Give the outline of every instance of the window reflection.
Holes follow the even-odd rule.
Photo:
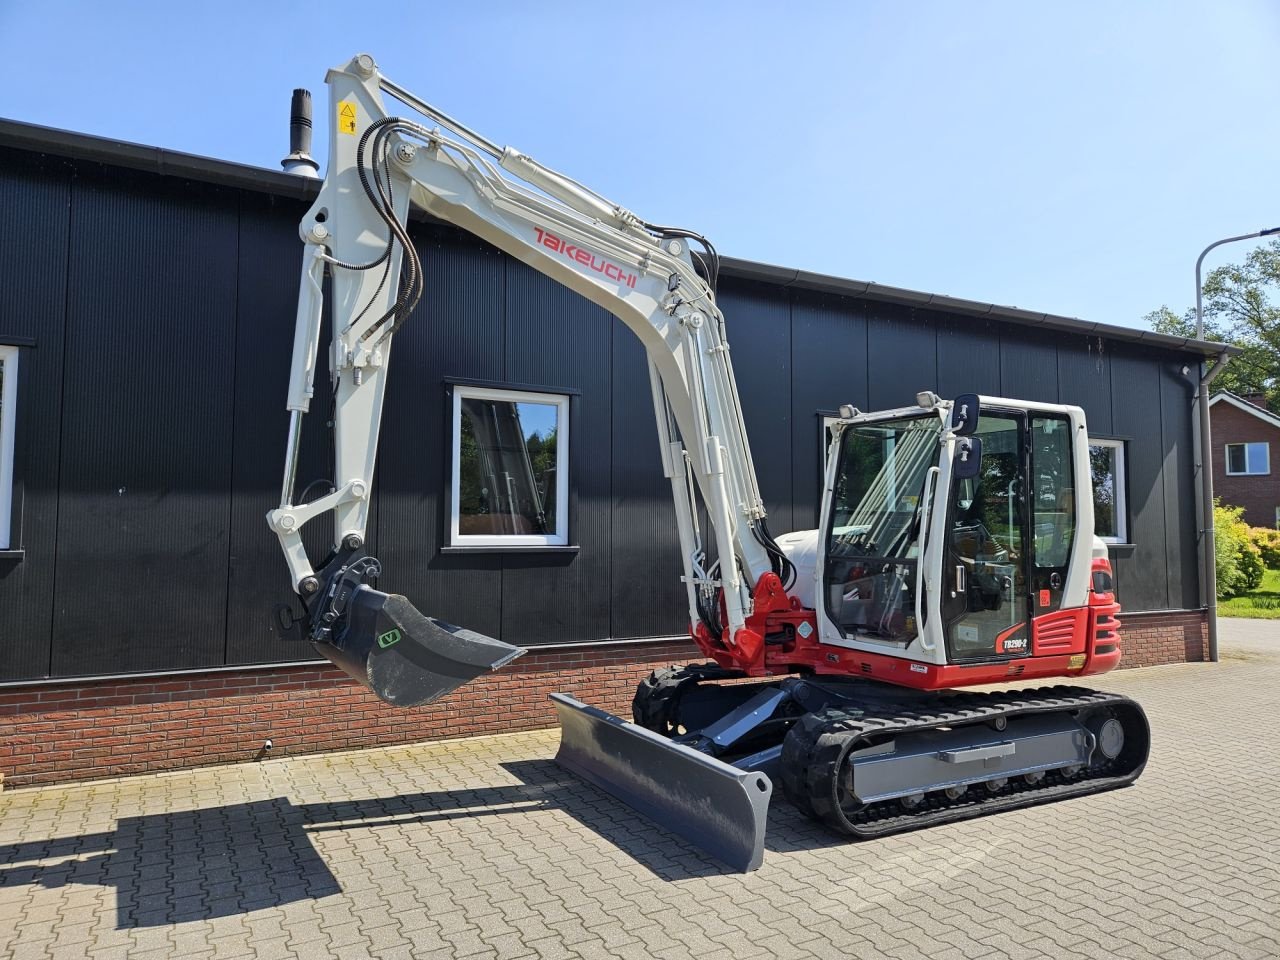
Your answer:
[[[557,406],[549,404],[512,402],[464,396],[461,406],[459,478],[459,534],[464,535],[519,535],[552,533],[556,530]]]

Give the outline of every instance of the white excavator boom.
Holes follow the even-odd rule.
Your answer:
[[[291,420],[280,506],[268,514],[307,612],[311,636],[328,656],[325,617],[336,615],[330,630],[339,630],[345,616],[329,599],[343,599],[331,586],[342,569],[350,587],[362,556],[392,340],[422,291],[422,269],[405,227],[410,205],[467,230],[608,310],[640,339],[648,356],[660,454],[673,491],[690,619],[733,644],[741,636],[757,582],[767,573],[787,574],[788,562],[769,534],[748,444],[721,315],[714,296],[715,253],[708,243],[706,257],[697,264],[689,241],[703,241],[692,232],[653,225],[512,148],[498,146],[384,78],[366,54],[327,75],[332,125],[328,165],[320,194],[300,224],[305,247],[288,400]],[[301,418],[310,406],[316,369],[326,267],[331,278],[333,329],[329,364],[334,393],[335,472],[332,492],[308,503],[293,503]],[[334,515],[333,553],[323,571],[313,569],[300,536],[305,523],[329,511]],[[422,116],[422,120],[391,116],[384,105],[389,95]],[[704,542],[698,520],[700,503],[708,514],[713,542]]]

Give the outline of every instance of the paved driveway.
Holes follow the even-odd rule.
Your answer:
[[[1101,685],[1138,698],[1148,710],[1156,738],[1148,770],[1135,788],[861,844],[837,842],[777,801],[763,869],[748,876],[729,874],[550,763],[558,737],[550,732],[292,759],[0,795],[0,955],[14,958],[291,957],[621,957],[720,958],[875,956],[976,960],[983,957],[1274,958],[1280,954],[1280,624],[1256,627],[1224,620],[1224,662],[1120,672]]]

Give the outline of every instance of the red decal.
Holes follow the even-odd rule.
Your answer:
[[[537,242],[562,255],[569,260],[582,264],[612,280],[632,288],[636,286],[637,274],[628,273],[615,264],[599,258],[587,251],[535,226],[534,228]]]
[[[1051,594],[1049,590],[1039,590],[1039,605],[1042,607],[1048,607],[1051,603]]]

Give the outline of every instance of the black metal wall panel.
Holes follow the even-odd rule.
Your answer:
[[[1100,338],[1069,335],[1062,335],[1058,337],[1057,368],[1060,402],[1079,406],[1084,410],[1090,435],[1104,437],[1113,435],[1110,354],[1107,343]]]
[[[503,583],[502,556],[495,553],[444,554],[451,514],[450,452],[452,443],[451,402],[445,378],[504,381],[504,259],[498,251],[474,239],[423,229],[418,240],[424,271],[424,295],[414,313],[397,334],[393,347],[378,463],[379,554],[384,570],[379,587],[408,596],[424,613],[495,637],[502,633]]]
[[[1001,367],[1000,396],[1024,400],[1057,403],[1059,399],[1056,346],[1052,335],[1030,335],[1007,329],[1000,334],[1000,355]]]
[[[570,540],[581,548],[579,555],[503,553],[503,639],[519,645],[607,638],[610,627],[611,572],[609,568],[611,525],[611,375],[614,320],[607,312],[513,259],[507,259],[504,339],[505,379],[512,383],[580,389],[571,407],[569,446],[570,472]]]
[[[822,469],[826,454],[822,413],[834,414],[843,403],[867,409],[867,327],[865,302],[842,298],[797,296],[792,308],[792,451],[793,527],[806,528],[817,526],[821,495]],[[774,533],[786,532],[780,527]]]
[[[937,336],[933,322],[926,313],[895,305],[868,301],[868,335],[867,354],[869,391],[868,410],[885,409],[914,405],[916,394],[924,390],[935,390],[938,381]]]
[[[751,450],[771,532],[778,533],[793,529],[791,461],[792,457],[790,305],[784,290],[751,284],[722,284],[717,301],[724,315],[732,360]]]
[[[1194,415],[1193,401],[1198,373],[1197,367],[1192,364],[1186,376],[1181,372],[1188,361],[1174,355],[1157,355],[1148,360],[1158,369],[1161,404],[1163,488],[1165,505],[1166,563],[1170,607],[1189,609],[1199,607],[1199,569],[1196,528],[1196,505],[1197,493],[1194,474],[1195,452],[1193,431]]]
[[[52,673],[57,676],[216,664],[222,657],[225,632],[234,357],[237,195],[203,190],[196,194],[161,180],[130,181],[111,175],[76,179],[72,193],[58,543]]]
[[[86,170],[72,187],[69,169],[27,156],[0,166],[0,255],[10,267],[0,291],[0,336],[35,337],[35,348],[23,348],[17,467],[25,560],[0,571],[0,680],[311,658],[310,647],[281,644],[273,634],[271,607],[290,596],[286,567],[262,516],[278,499],[287,419],[284,398],[296,305],[301,203],[147,176]],[[473,238],[447,227],[414,225],[426,271],[426,296],[395,344],[369,537],[386,570],[381,587],[409,595],[426,612],[521,644],[683,633],[685,606],[669,487],[661,474],[643,350],[622,325],[603,311]],[[1122,603],[1130,610],[1196,606],[1197,586],[1190,390],[1178,355],[974,318],[738,281],[721,292],[752,448],[775,533],[815,522],[819,487],[820,412],[848,402],[866,410],[911,404],[918,390],[1002,394],[1084,406],[1093,433],[1128,438],[1129,515],[1134,547],[1113,550]],[[449,513],[448,459],[451,435],[445,382],[452,378],[577,390],[571,412],[571,536],[580,553],[442,553]],[[322,370],[306,434],[299,486],[330,472],[327,378]],[[323,518],[307,538],[313,548],[329,538]]]
[[[237,317],[235,332],[234,416],[231,447],[232,491],[229,537],[227,622],[225,663],[236,664],[313,658],[314,652],[308,644],[286,641],[272,614],[276,605],[295,601],[281,550],[264,517],[267,511],[279,505],[289,416],[284,406],[295,323],[302,247],[296,226],[305,209],[303,204],[247,195],[241,197],[236,281]],[[305,420],[297,492],[314,478],[328,478],[332,471],[327,430],[330,402],[326,357],[327,335],[321,349],[312,408]],[[327,518],[321,517],[307,528],[308,543],[320,538],[332,542]],[[310,496],[328,489],[323,485]]]
[[[1000,327],[988,320],[932,313],[937,332],[937,362],[938,372],[936,392],[945,399],[968,393],[1000,395],[1000,358],[997,346],[1000,334]]]
[[[1162,477],[1164,454],[1162,445],[1160,370],[1148,355],[1136,354],[1131,350],[1117,348],[1112,354],[1113,427],[1116,434],[1128,438],[1127,449],[1128,494],[1132,549],[1118,548],[1111,551],[1113,564],[1117,569],[1121,603],[1128,610],[1157,610],[1169,607],[1170,593],[1166,569],[1165,494]]]
[[[65,169],[43,171],[26,162],[24,154],[0,153],[0,264],[4,264],[0,286],[0,343],[18,338],[34,340],[35,346],[20,348],[15,446],[14,499],[11,520],[11,544],[27,551],[22,562],[0,559],[0,679],[23,679],[45,675],[49,665],[57,526],[57,482],[69,215],[70,173]]]
[[[646,354],[638,339],[616,319],[612,339],[612,381],[611,468],[612,502],[609,564],[611,571],[611,636],[618,638],[683,634],[687,628],[687,598],[681,578],[683,574],[671,485],[662,472]]]

